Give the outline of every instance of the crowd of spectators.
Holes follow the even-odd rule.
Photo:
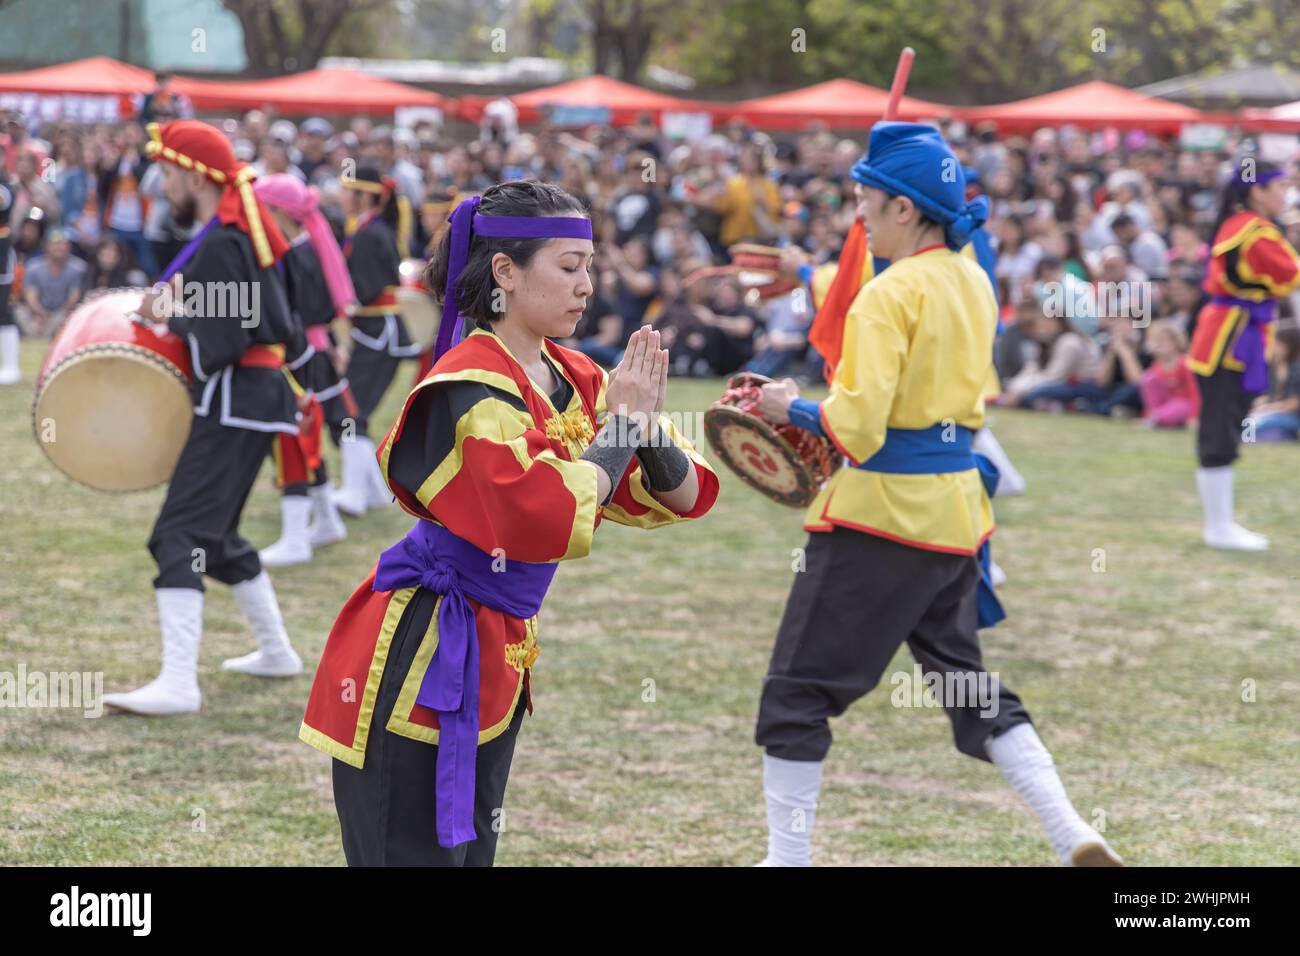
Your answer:
[[[862,154],[864,141],[823,130],[769,135],[737,122],[690,143],[665,137],[648,115],[627,128],[533,129],[494,119],[459,136],[424,121],[407,130],[359,118],[339,125],[318,117],[297,123],[257,110],[241,117],[214,120],[230,137],[238,157],[264,172],[288,172],[320,187],[323,209],[343,235],[339,179],[361,162],[380,166],[417,213],[409,254],[424,256],[456,198],[510,178],[534,177],[558,183],[590,203],[597,236],[593,295],[571,343],[607,366],[616,362],[631,331],[648,321],[663,331],[677,376],[725,376],[743,368],[818,382],[821,363],[806,341],[814,309],[804,292],[767,295],[772,279],[727,266],[737,243],[780,249],[778,277],[835,260],[855,215],[851,166]],[[1004,390],[1000,402],[1035,409],[1127,417],[1151,427],[1190,428],[1198,414],[1198,391],[1184,359],[1221,190],[1239,143],[1199,151],[1147,136],[1042,128],[1030,137],[999,138],[994,129],[940,124],[968,171],[969,185],[989,196],[991,215],[986,228],[998,256],[994,273],[1003,326],[993,357]],[[89,288],[148,283],[190,237],[171,223],[157,167],[144,158],[142,123],[28,129],[22,117],[10,115],[0,142],[15,201],[11,215],[21,282],[20,321],[28,335],[48,335]],[[1300,309],[1284,301],[1276,335],[1274,387],[1261,401],[1260,437],[1294,436],[1300,428]],[[1293,244],[1300,245],[1300,215],[1293,201],[1281,224]],[[169,103],[151,103],[150,119],[169,119]]]

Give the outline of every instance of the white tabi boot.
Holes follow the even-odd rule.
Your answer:
[[[311,548],[323,547],[347,538],[347,530],[333,497],[334,491],[328,484],[309,487],[309,499],[311,503],[311,523],[308,534]]]
[[[1268,537],[1244,529],[1233,520],[1234,506],[1234,467],[1230,465],[1212,468],[1197,468],[1196,482],[1204,513],[1203,541],[1210,547],[1227,550],[1263,551],[1269,548]]]
[[[768,855],[756,866],[811,866],[811,837],[814,825],[822,771],[822,761],[795,761],[763,755],[763,783],[769,830]]]
[[[340,448],[342,477],[340,487],[333,493],[333,500],[337,508],[345,514],[355,517],[363,516],[369,506],[372,496],[367,460],[368,456],[367,448],[374,450],[369,438],[355,437],[341,441]]]
[[[312,500],[303,495],[281,495],[282,531],[279,540],[260,551],[259,556],[262,564],[269,567],[276,567],[310,562],[312,558],[312,544],[309,537],[309,523],[312,511]]]
[[[201,699],[197,676],[198,649],[201,641],[204,592],[187,588],[164,588],[155,590],[162,636],[162,671],[156,679],[143,687],[131,692],[107,694],[102,697],[104,705],[142,715],[161,716],[199,712]]]
[[[19,331],[17,325],[10,325],[0,326],[0,385],[8,385],[20,382],[22,377],[19,365]]]
[[[302,672],[302,661],[289,642],[272,583],[267,573],[263,570],[257,577],[234,585],[232,591],[239,607],[257,641],[258,650],[247,655],[223,661],[223,669],[263,677],[290,677]]]
[[[1124,865],[1122,860],[1095,829],[1086,823],[1073,807],[1056,771],[1052,757],[1041,741],[1032,725],[1026,722],[1017,724],[997,737],[991,737],[984,743],[989,756],[1013,788],[1038,815],[1062,864],[1080,867],[1116,867]]]
[[[369,444],[367,470],[369,494],[368,506],[373,509],[380,509],[390,507],[395,503],[392,492],[385,481],[376,456],[376,449],[373,443],[366,439]]]

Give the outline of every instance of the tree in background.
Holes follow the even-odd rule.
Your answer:
[[[376,40],[364,26],[369,15],[390,11],[395,0],[222,0],[223,5],[239,19],[242,29],[249,73],[254,76],[272,76],[313,69],[334,40],[344,37],[358,40],[358,30],[365,39],[361,45],[364,52],[374,48]],[[345,24],[348,30],[340,33]]]

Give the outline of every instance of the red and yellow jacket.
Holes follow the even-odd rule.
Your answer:
[[[1216,234],[1202,289],[1207,295],[1261,301],[1286,296],[1300,286],[1300,257],[1272,222],[1252,211],[1244,210],[1228,218]],[[1210,376],[1219,366],[1236,371],[1244,371],[1244,364],[1233,355],[1237,339],[1249,320],[1246,311],[1238,305],[1208,302],[1199,311],[1188,356],[1188,366],[1200,376]],[[1266,350],[1272,340],[1272,324],[1265,326]]]
[[[506,553],[511,561],[554,562],[587,556],[602,517],[630,527],[654,528],[702,516],[711,509],[720,488],[716,474],[665,416],[660,426],[693,461],[700,485],[697,501],[688,513],[678,513],[659,502],[645,488],[638,459],[634,456],[607,506],[598,505],[595,468],[577,460],[593,440],[605,410],[606,373],[586,356],[546,341],[547,354],[573,388],[568,407],[556,410],[496,335],[478,329],[444,355],[412,391],[378,454],[386,481],[403,509],[420,519],[437,522],[486,553]],[[395,631],[418,587],[380,593],[373,590],[374,569],[344,606],[330,634],[319,665],[300,732],[302,741],[355,767],[362,767],[381,680]],[[480,641],[480,744],[497,737],[507,726],[522,692],[532,710],[528,673],[538,655],[537,618],[518,619],[471,600]],[[429,390],[454,382],[482,384],[484,396],[455,417],[445,456],[433,463],[418,487],[400,483],[390,469],[398,440],[410,429],[418,435],[426,431]],[[439,737],[437,712],[416,703],[420,683],[438,644],[436,608],[403,683],[386,730],[435,745]]]

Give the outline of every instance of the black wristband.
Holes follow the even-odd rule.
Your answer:
[[[684,451],[672,442],[662,427],[658,430],[658,438],[650,443],[639,447],[636,453],[644,475],[647,486],[653,491],[664,492],[672,491],[681,486],[687,477],[691,463]]]
[[[594,464],[606,473],[610,480],[610,492],[600,504],[608,504],[641,441],[641,428],[625,416],[611,415],[581,458]]]

